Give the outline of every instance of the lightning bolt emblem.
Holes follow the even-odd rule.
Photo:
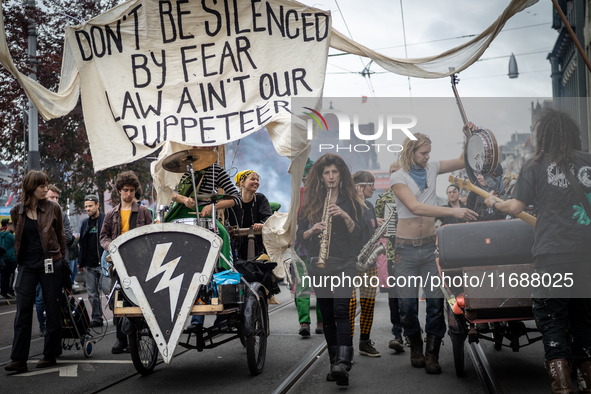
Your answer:
[[[173,321],[179,296],[180,290],[184,276],[184,273],[172,279],[171,278],[181,258],[181,256],[163,265],[166,256],[172,244],[173,243],[165,243],[163,244],[158,244],[155,249],[145,282],[149,281],[163,272],[163,274],[154,292],[155,293],[167,288],[169,289],[169,295],[171,315],[171,321]]]

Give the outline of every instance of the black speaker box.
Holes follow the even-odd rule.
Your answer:
[[[532,264],[533,227],[519,219],[466,223],[441,226],[438,230],[439,264],[442,269],[499,265],[524,264]]]

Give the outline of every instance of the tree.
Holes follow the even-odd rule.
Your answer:
[[[83,199],[85,195],[98,192],[101,203],[104,207],[104,193],[109,190],[115,198],[119,198],[113,186],[117,174],[125,170],[132,170],[139,176],[143,191],[143,197],[151,199],[150,191],[152,184],[148,159],[141,159],[136,162],[94,173],[91,154],[84,123],[82,108],[80,102],[71,113],[61,118],[45,121],[39,116],[39,147],[42,169],[48,174],[50,181],[62,190],[60,203],[64,206],[68,197],[79,213],[83,207]],[[37,8],[23,7],[26,0],[9,0],[3,2],[4,20],[8,45],[15,64],[22,73],[30,74],[32,64],[27,55],[28,27],[31,19],[37,24],[37,79],[42,86],[54,91],[58,91],[65,30],[66,26],[77,25],[123,2],[122,0],[40,0]],[[23,138],[26,122],[23,116],[23,109],[28,103],[23,90],[13,76],[4,68],[0,68],[0,147],[0,159],[16,172],[9,184],[0,184],[1,188],[9,188],[18,192],[25,170],[27,144]]]

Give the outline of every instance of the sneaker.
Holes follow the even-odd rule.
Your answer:
[[[310,335],[310,323],[302,323],[300,324],[299,335],[301,335],[303,337],[309,337]]]
[[[14,296],[9,294],[9,293],[6,294],[1,296],[0,298],[4,298],[8,300],[15,299],[15,297]]]
[[[92,321],[89,325],[90,328],[94,328],[101,327],[103,326],[103,322],[101,321]]]
[[[398,335],[393,338],[395,339],[390,340],[388,348],[395,350],[396,353],[405,352],[402,337]]]
[[[12,361],[12,362],[6,365],[4,369],[7,371],[18,372],[20,373],[29,371],[28,370],[27,363],[24,361]]]
[[[39,328],[39,336],[41,337],[45,337],[47,333],[46,327],[44,326]]]
[[[359,343],[359,354],[371,357],[379,357],[381,356],[380,352],[375,349],[373,345],[374,345],[374,342],[369,339],[367,340],[360,340]]]
[[[324,333],[323,322],[319,321],[317,324],[315,331],[316,334],[322,334]]]

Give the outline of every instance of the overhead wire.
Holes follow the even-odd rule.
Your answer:
[[[338,0],[334,0],[342,19],[350,38],[353,39],[353,37],[346,21],[343,13],[338,2]],[[366,81],[370,90],[370,91],[375,98],[375,92],[368,73]],[[363,67],[362,76],[366,76],[363,72],[365,71],[367,66],[365,64],[362,58],[360,56],[359,58],[360,60],[363,66]]]

